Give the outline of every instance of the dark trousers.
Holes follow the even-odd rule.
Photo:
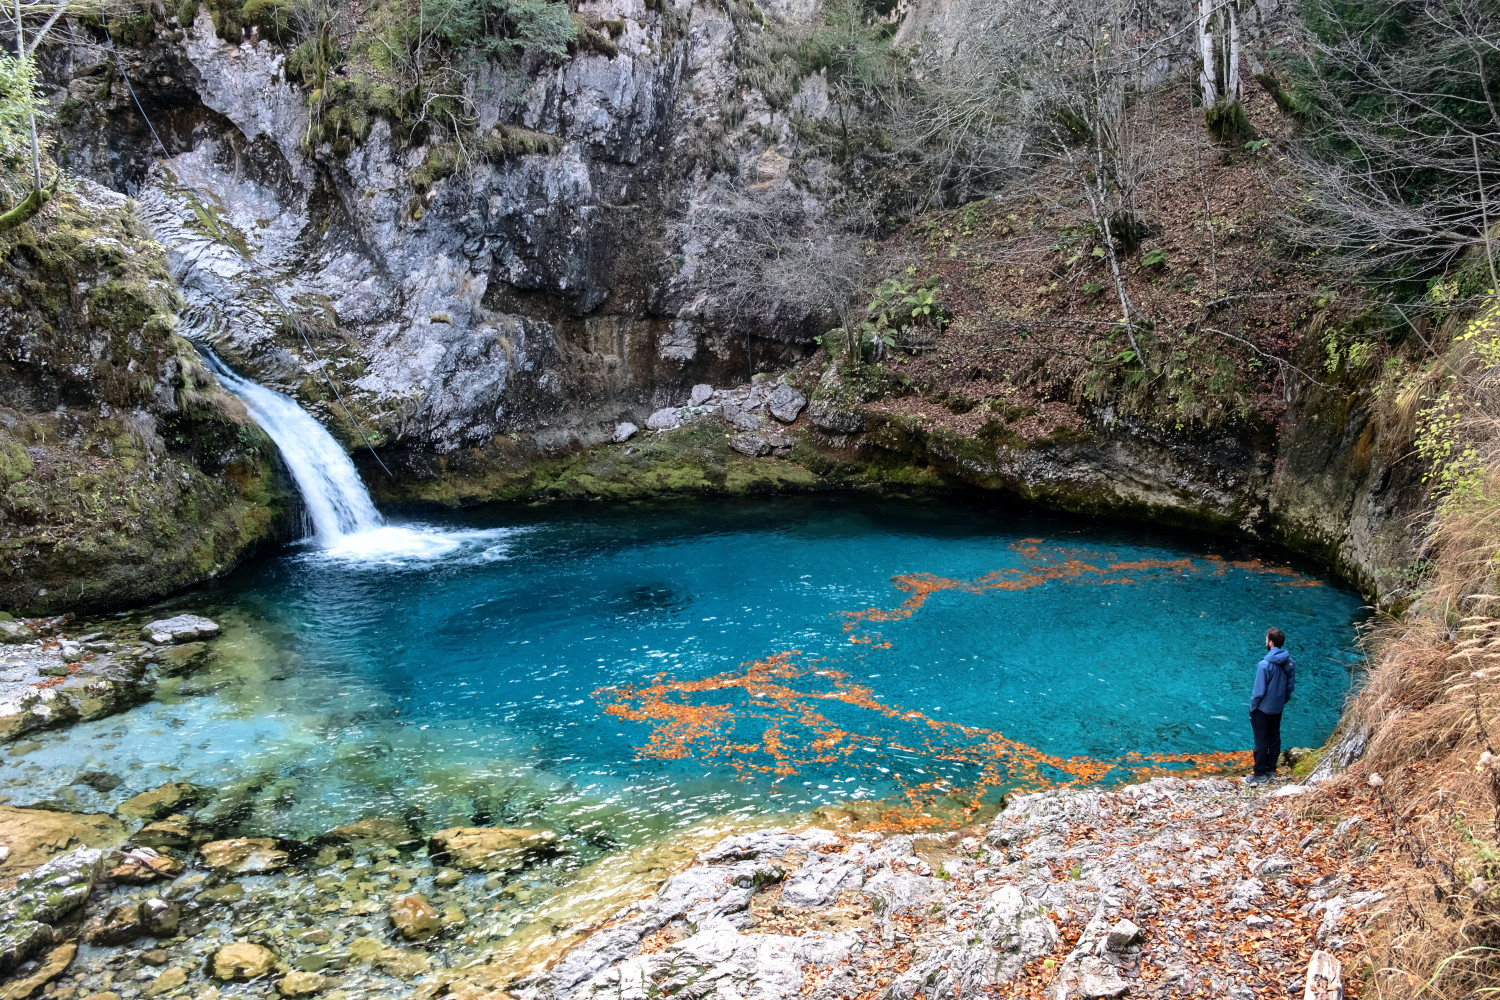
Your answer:
[[[1281,750],[1280,726],[1282,717],[1281,713],[1269,714],[1256,709],[1249,712],[1254,738],[1254,775],[1274,775]]]

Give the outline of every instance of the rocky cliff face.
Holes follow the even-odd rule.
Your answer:
[[[861,386],[805,365],[819,323],[793,312],[724,321],[694,264],[708,249],[672,226],[688,212],[735,204],[795,203],[809,219],[825,212],[835,186],[800,128],[832,117],[826,78],[767,48],[768,39],[817,15],[807,0],[766,6],[758,21],[740,7],[680,0],[587,0],[578,16],[613,27],[612,53],[583,48],[532,75],[519,101],[482,66],[470,75],[479,136],[504,137],[503,150],[455,163],[433,144],[404,147],[383,118],[358,142],[329,143],[318,129],[305,87],[288,76],[286,52],[251,32],[235,44],[221,38],[206,7],[181,24],[162,14],[120,46],[123,67],[171,154],[160,158],[100,33],[77,29],[48,55],[68,167],[135,196],[183,297],[181,329],[257,379],[294,395],[352,448],[365,433],[397,475],[387,481],[363,453],[357,457],[384,499],[465,502],[540,496],[633,496],[666,492],[768,491],[879,483],[982,487],[1069,509],[1245,533],[1310,553],[1384,599],[1398,600],[1417,545],[1410,517],[1423,501],[1417,470],[1398,461],[1410,436],[1381,426],[1363,386],[1253,378],[1240,414],[1216,424],[1180,419],[1169,408],[1129,416],[1081,391],[1094,371],[1044,386],[1048,358],[1004,353],[976,400],[1001,416],[946,429],[925,418],[974,367],[935,348],[934,378],[922,386]],[[641,442],[608,443],[617,423],[686,403],[695,383],[730,388],[769,368],[788,372],[813,405],[790,429],[755,415],[777,442],[772,456],[730,450],[756,431],[731,413]],[[1231,222],[1208,252],[1183,235],[1166,269],[1135,268],[1143,296],[1205,251],[1250,294],[1265,274],[1235,262],[1234,232],[1267,204],[1219,205]],[[1286,316],[1243,318],[1271,348],[1318,370],[1323,344]],[[1035,349],[1024,327],[977,331],[1010,353]],[[930,5],[914,15],[940,34],[957,8]],[[1020,310],[1076,312],[1076,301],[1024,303]],[[1035,399],[1015,399],[1010,387],[1030,381]],[[332,396],[340,388],[358,428]],[[1230,327],[1233,315],[1198,319]]]
[[[251,546],[274,535],[287,498],[274,449],[233,398],[221,391],[190,345],[173,332],[178,297],[162,256],[123,197],[86,182],[57,197],[32,224],[6,235],[0,250],[0,606],[35,611],[146,601],[231,566]]]
[[[663,223],[690,204],[719,197],[725,180],[710,165],[728,158],[768,197],[787,188],[789,125],[741,75],[735,50],[745,43],[730,13],[717,4],[598,0],[580,5],[580,15],[620,25],[612,56],[583,50],[536,76],[518,107],[500,100],[481,69],[474,79],[479,136],[504,132],[516,140],[504,156],[436,167],[432,147],[402,148],[383,119],[352,149],[304,144],[311,124],[307,92],[287,79],[285,54],[267,42],[222,42],[206,9],[181,28],[161,27],[149,44],[124,48],[126,68],[174,154],[160,162],[98,35],[77,34],[53,56],[53,78],[65,88],[72,126],[63,133],[70,167],[138,198],[187,299],[183,329],[266,383],[294,392],[355,441],[347,420],[327,409],[314,355],[325,359],[366,429],[392,456],[445,454],[515,432],[535,435],[545,448],[598,441],[600,428],[678,400],[693,383],[738,377],[782,359],[803,330],[766,323],[745,336],[705,326],[700,290],[674,277],[673,246],[661,242]],[[820,114],[821,76],[800,80],[800,112]],[[289,330],[270,290],[301,314],[310,342]],[[803,2],[771,13],[806,19],[814,6]]]

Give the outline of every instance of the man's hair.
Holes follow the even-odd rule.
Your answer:
[[[1283,647],[1285,643],[1285,636],[1281,629],[1270,627],[1266,633],[1266,637],[1275,647]]]

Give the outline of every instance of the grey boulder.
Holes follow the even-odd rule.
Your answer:
[[[219,634],[220,628],[218,624],[209,619],[197,615],[186,614],[151,622],[142,629],[142,634],[145,639],[158,645],[165,645],[210,638]]]

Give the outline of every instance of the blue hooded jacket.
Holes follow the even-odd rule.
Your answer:
[[[1295,662],[1284,648],[1276,647],[1267,652],[1258,665],[1250,706],[1251,711],[1259,710],[1267,714],[1280,714],[1292,695],[1295,687]]]

